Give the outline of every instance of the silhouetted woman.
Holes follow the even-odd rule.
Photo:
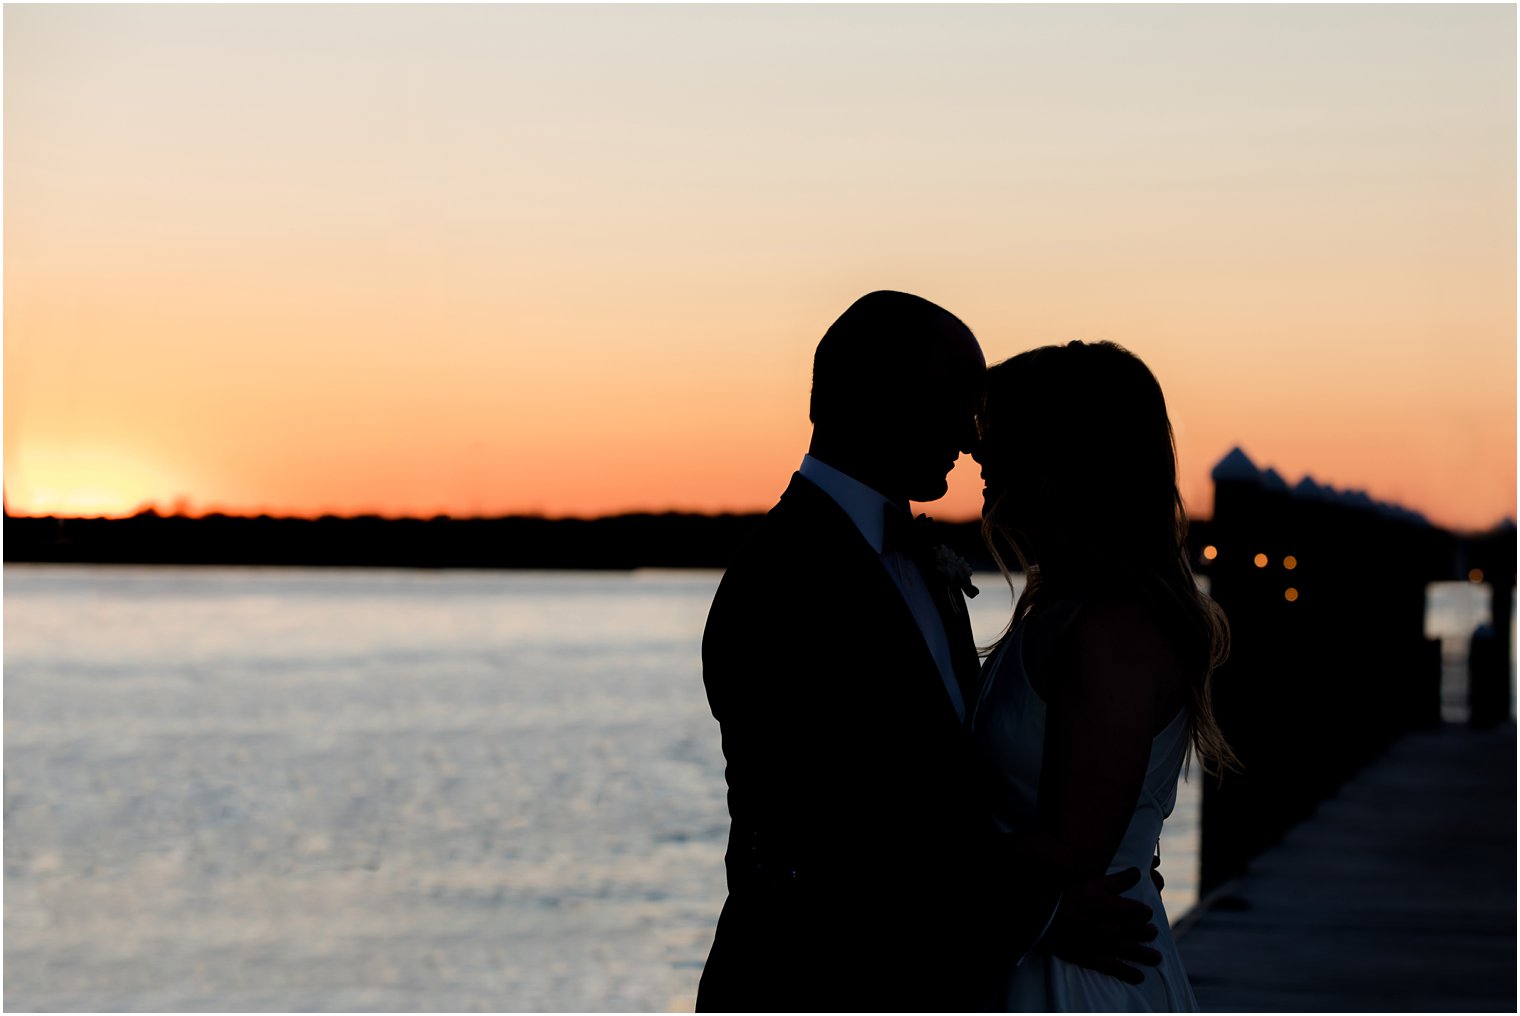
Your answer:
[[[984,479],[984,533],[1001,566],[1011,551],[1028,577],[1008,629],[988,657],[986,679],[974,716],[975,740],[996,774],[1006,828],[1036,831],[1067,886],[1128,867],[1148,868],[1190,750],[1209,772],[1233,760],[1209,709],[1209,675],[1227,652],[1228,629],[1220,609],[1197,589],[1183,543],[1186,520],[1177,486],[1174,443],[1161,388],[1143,362],[1116,344],[1076,342],[1032,350],[990,368],[978,459]],[[1009,1010],[1195,1010],[1195,1000],[1171,938],[1158,892],[1148,878],[1128,892],[1154,909],[1162,962],[1134,985],[1037,951],[1008,972]]]

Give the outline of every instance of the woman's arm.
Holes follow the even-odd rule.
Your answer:
[[[1067,885],[1077,885],[1105,875],[1131,819],[1146,775],[1152,740],[1167,705],[1181,701],[1182,674],[1173,649],[1148,612],[1139,603],[1096,603],[1083,606],[1073,623],[1057,637],[1041,666],[1039,683],[1048,708],[1037,823],[1065,864]]]

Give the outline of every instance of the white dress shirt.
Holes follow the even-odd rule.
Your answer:
[[[836,502],[854,523],[866,541],[878,555],[887,573],[901,593],[927,644],[957,715],[964,721],[966,709],[954,670],[950,641],[939,611],[916,563],[908,556],[896,550],[884,550],[884,506],[891,505],[906,512],[907,506],[897,504],[872,488],[808,454],[803,460],[799,472]]]

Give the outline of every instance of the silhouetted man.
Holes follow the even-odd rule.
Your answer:
[[[965,720],[979,689],[979,666],[962,594],[916,538],[907,502],[940,499],[955,459],[974,443],[986,361],[974,336],[955,316],[918,296],[882,291],[860,298],[830,327],[816,350],[810,416],[815,428],[808,454],[787,489],[725,574],[711,608],[703,643],[704,683],[722,734],[732,823],[726,862],[729,890],[696,1000],[699,1011],[896,1011],[988,1009],[997,1002],[995,975],[1039,938],[1057,905],[1054,884],[991,823],[989,790],[972,755]],[[1063,924],[1099,923],[1131,944],[1143,936],[1130,902],[1100,893],[1063,907]],[[1115,939],[1096,935],[1080,947],[1108,962],[1116,954]]]

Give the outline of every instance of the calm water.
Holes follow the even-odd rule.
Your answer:
[[[702,693],[698,642],[718,573],[573,574],[9,566],[5,567],[5,1006],[12,1010],[689,1010],[723,894],[722,858],[727,822],[718,734]],[[1169,909],[1178,917],[1196,897],[1197,783],[1184,786],[1163,847]],[[987,578],[972,613],[979,640],[989,641],[1008,617],[1009,596]]]

